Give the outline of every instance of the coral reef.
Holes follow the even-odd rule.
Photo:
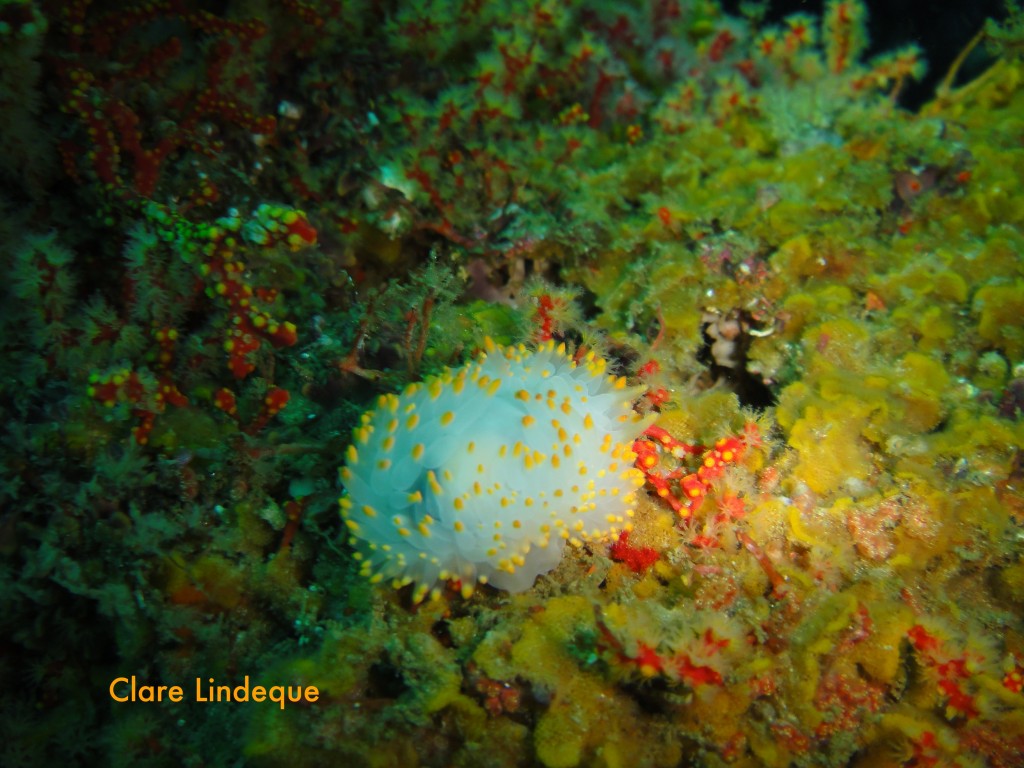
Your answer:
[[[918,47],[871,54],[863,0],[827,0],[821,15],[773,16],[750,4],[732,16],[717,2],[363,1],[0,0],[0,258],[0,386],[1,764],[13,765],[685,766],[1011,767],[1024,764],[1024,330],[1024,58],[1024,14],[1016,2],[974,34],[926,104],[909,112],[900,99],[926,66]],[[567,461],[548,458],[549,448],[595,456],[575,494],[633,492],[631,518],[621,504],[514,584],[471,584],[481,560],[448,537],[423,535],[393,556],[405,518],[357,535],[369,499],[417,493],[390,460],[383,405],[429,409],[418,443],[401,439],[420,483],[472,474],[559,507]],[[441,427],[473,422],[456,449],[514,446],[538,416],[502,423],[489,367],[472,403],[457,397],[458,373],[506,347],[542,410],[568,407],[574,429],[549,420],[535,427],[546,441],[515,464],[453,460]],[[521,540],[526,496],[495,542],[537,546],[550,531]],[[568,446],[595,423],[616,447]],[[528,488],[527,461],[545,461],[544,487]]]

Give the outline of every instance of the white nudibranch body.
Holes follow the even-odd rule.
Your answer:
[[[440,595],[440,581],[457,579],[467,597],[480,582],[511,591],[524,591],[559,562],[565,541],[578,546],[585,540],[614,535],[631,527],[636,489],[643,484],[643,476],[633,465],[632,442],[650,422],[632,410],[632,403],[643,387],[628,388],[624,379],[605,374],[605,360],[590,353],[578,364],[560,347],[548,342],[533,353],[524,348],[500,348],[488,339],[485,353],[474,362],[406,388],[400,395],[382,395],[356,428],[340,474],[345,490],[340,507],[364,575],[376,582],[389,578],[397,588],[415,582],[414,600]]]

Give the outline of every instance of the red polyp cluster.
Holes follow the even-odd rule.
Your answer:
[[[562,340],[566,334],[580,325],[575,302],[576,295],[572,289],[558,288],[538,283],[527,288],[532,310],[530,319],[531,329],[531,340],[538,345],[554,340]]]
[[[261,431],[269,422],[273,418],[285,408],[291,398],[288,391],[279,387],[272,387],[263,396],[258,413],[242,431],[249,435],[254,435]],[[239,414],[237,398],[234,392],[225,387],[216,391],[213,396],[213,405],[237,423],[239,419]]]
[[[304,214],[294,211],[288,211],[282,218],[286,231],[285,241],[292,250],[315,244],[317,239],[317,232],[309,223]]]
[[[239,21],[221,18],[207,11],[200,10],[182,13],[182,18],[192,27],[209,35],[231,37],[236,38],[246,50],[257,40],[263,37],[268,30],[267,25],[258,19],[239,20]],[[177,6],[181,4],[175,2],[168,5]]]
[[[79,0],[64,6],[61,26],[73,56],[58,66],[65,111],[76,117],[85,132],[86,147],[77,146],[73,138],[65,142],[63,155],[71,178],[81,179],[79,157],[86,161],[85,167],[112,193],[122,198],[153,197],[163,180],[165,161],[177,152],[190,150],[216,156],[223,148],[223,141],[208,139],[201,129],[205,121],[255,134],[272,134],[277,130],[274,116],[256,114],[241,101],[248,94],[239,78],[228,79],[227,73],[239,70],[253,43],[265,35],[268,26],[259,19],[236,20],[222,18],[206,11],[189,9],[178,0],[153,0],[105,13],[94,12],[88,0]],[[168,34],[170,29],[188,30],[213,42],[203,48],[205,59],[196,65],[178,37]],[[150,125],[144,115],[155,112],[162,116],[158,125]],[[165,84],[159,90],[148,85],[157,82]],[[183,196],[189,196],[188,190],[176,190]]]
[[[204,264],[201,271],[208,280],[207,294],[212,298],[216,297],[226,303],[231,315],[231,326],[228,330],[223,346],[228,355],[228,366],[235,378],[243,379],[256,368],[250,357],[261,347],[260,335],[275,341],[281,330],[281,324],[271,318],[253,303],[254,291],[243,278],[244,266],[241,262],[224,260],[231,257],[227,253],[222,257],[216,257]],[[294,325],[285,321],[285,340],[294,335]],[[279,342],[279,346],[287,345]]]
[[[663,650],[658,646],[637,640],[628,647],[610,628],[599,614],[595,620],[599,634],[598,649],[606,653],[614,663],[645,678],[659,677],[694,688],[702,686],[721,686],[724,681],[723,674],[714,666],[721,663],[720,657],[730,646],[731,640],[717,636],[711,628],[706,629],[700,636],[684,644],[684,648],[668,647]],[[700,661],[714,661],[714,664],[704,664]]]
[[[650,359],[638,368],[638,376],[648,387],[643,397],[649,407],[659,409],[668,403],[672,395],[666,387],[657,385],[661,378],[661,365],[656,359]]]
[[[283,6],[305,23],[314,28],[319,28],[323,26],[325,22],[324,18],[318,13],[312,4],[303,2],[300,0],[280,0],[282,6]],[[334,6],[338,5],[338,0],[330,0],[325,4],[329,6]]]
[[[647,481],[655,490],[658,496],[666,501],[676,513],[683,517],[690,516],[707,494],[713,482],[722,476],[727,465],[738,462],[746,448],[746,442],[741,438],[731,437],[719,439],[712,448],[706,450],[701,446],[688,444],[676,439],[664,429],[655,425],[648,428],[640,439],[634,442],[633,449],[637,456],[635,464],[644,474]],[[686,465],[681,465],[669,471],[661,471],[661,451],[666,451],[676,459],[681,460],[691,455],[702,453],[701,463],[695,472],[686,473]]]
[[[262,203],[244,219],[233,210],[214,222],[209,209],[225,198],[248,198],[262,159],[253,159],[253,151],[272,152],[280,129],[275,116],[264,109],[272,95],[259,76],[271,51],[294,53],[302,44],[289,37],[266,41],[270,19],[299,19],[298,28],[323,26],[322,11],[337,16],[342,7],[332,0],[315,4],[291,0],[252,13],[212,12],[185,0],[152,0],[121,4],[74,0],[55,6],[52,31],[64,54],[53,58],[53,83],[67,119],[60,148],[66,172],[94,198],[99,228],[130,224],[116,242],[109,237],[110,252],[125,252],[128,266],[107,259],[101,279],[122,279],[129,285],[104,344],[88,387],[89,398],[133,414],[135,441],[148,443],[156,418],[168,404],[180,407],[188,402],[178,387],[203,366],[203,356],[220,347],[226,355],[225,379],[243,380],[259,369],[270,379],[272,361],[266,347],[287,348],[298,342],[298,328],[286,318],[282,286],[261,286],[255,277],[268,267],[290,275],[286,254],[316,244],[317,232],[301,210]],[[152,323],[152,338],[139,359],[124,364],[112,344],[139,319]],[[287,403],[287,392],[272,388],[249,430],[257,431]],[[234,393],[215,381],[213,405],[237,421],[239,408]],[[192,328],[184,342],[192,355],[188,360],[177,357],[178,334]]]
[[[237,418],[238,409],[237,408],[237,399],[234,393],[230,390],[226,388],[220,388],[214,395],[213,400],[214,406],[232,418]]]
[[[629,543],[630,531],[623,531],[609,549],[609,556],[615,561],[624,563],[629,569],[636,573],[641,573],[649,569],[659,558],[659,554],[656,549],[649,547],[638,547]]]
[[[737,462],[742,456],[746,445],[739,439],[734,437],[720,438],[712,448],[704,453],[701,464],[696,473],[684,476],[679,483],[692,507],[698,505],[707,493],[712,483],[723,475],[725,468],[730,464]]]
[[[131,415],[139,421],[132,429],[133,438],[140,446],[148,443],[158,413],[163,412],[167,405],[181,407],[188,404],[188,400],[165,374],[158,375],[154,380],[148,380],[135,371],[125,367],[102,374],[91,374],[86,394],[108,408],[114,408],[121,404],[131,406]]]
[[[255,419],[246,427],[245,432],[249,434],[255,434],[264,428],[270,420],[285,408],[290,398],[288,391],[282,388],[274,387],[265,394],[261,408]]]
[[[946,638],[920,624],[916,624],[908,630],[908,637],[912,646],[917,652],[919,657],[937,678],[936,687],[946,702],[946,716],[951,719],[955,717],[962,717],[968,720],[978,717],[979,713],[974,696],[969,692],[974,686],[972,679],[984,658],[955,648],[951,638]]]
[[[1002,684],[1004,688],[1014,693],[1020,694],[1024,689],[1024,666],[1016,656],[1012,656],[1009,661],[1011,668],[1002,679]]]
[[[536,319],[538,326],[535,334],[539,342],[548,341],[553,338],[554,320],[552,314],[554,310],[554,301],[549,294],[543,294],[537,298],[537,304]]]
[[[255,365],[250,360],[250,356],[260,348],[260,341],[255,335],[242,328],[236,328],[231,331],[224,343],[224,349],[228,354],[228,368],[236,379],[243,379],[255,370]]]
[[[138,403],[146,396],[146,389],[142,384],[136,373],[127,369],[120,369],[103,375],[93,374],[89,377],[88,395],[96,400],[106,407],[111,408],[122,402]]]
[[[302,212],[263,205],[255,211],[251,220],[243,224],[239,218],[220,219],[217,226],[208,230],[209,244],[205,247],[206,258],[199,271],[205,282],[207,296],[226,304],[230,315],[230,324],[224,342],[224,349],[228,354],[228,366],[235,378],[243,379],[256,369],[252,357],[260,348],[262,338],[278,348],[292,346],[297,342],[297,329],[293,322],[279,320],[266,309],[279,299],[277,290],[252,287],[246,275],[246,265],[236,257],[240,237],[264,248],[285,245],[292,251],[315,243],[317,234]]]

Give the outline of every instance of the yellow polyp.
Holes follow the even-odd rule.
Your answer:
[[[458,497],[453,500],[453,506],[456,510],[461,511],[464,509],[464,503],[462,499]]]
[[[440,422],[442,426],[446,427],[450,425],[455,418],[455,414],[451,411],[446,411],[440,418]]]
[[[535,418],[531,415],[528,414],[522,417],[521,422],[524,427],[529,427],[535,423]]]
[[[413,459],[419,461],[422,457],[425,449],[424,444],[420,443],[416,443],[412,448],[411,453]]]
[[[460,520],[456,520],[453,524],[453,529],[457,532],[462,532],[466,529],[464,523]]]
[[[407,494],[407,500],[411,503],[419,503],[423,501],[423,497],[421,491],[417,490],[417,491]]]
[[[367,517],[374,518],[377,514],[376,510],[370,505],[363,505],[362,511]]]
[[[356,449],[354,445],[350,444],[346,450],[346,459],[349,464],[358,464],[358,454]]]
[[[528,391],[524,389],[521,389],[516,392],[515,397],[520,400],[526,402],[530,401],[530,396]]]

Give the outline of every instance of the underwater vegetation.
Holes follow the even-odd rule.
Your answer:
[[[1024,189],[1024,14],[1016,2],[980,29],[920,110],[903,109],[900,95],[927,67],[915,45],[869,57],[865,3],[839,0],[774,21],[755,4],[732,16],[713,0],[462,2],[0,0],[0,417],[0,682],[0,764],[12,765],[648,766],[1014,767],[1024,764]]]

